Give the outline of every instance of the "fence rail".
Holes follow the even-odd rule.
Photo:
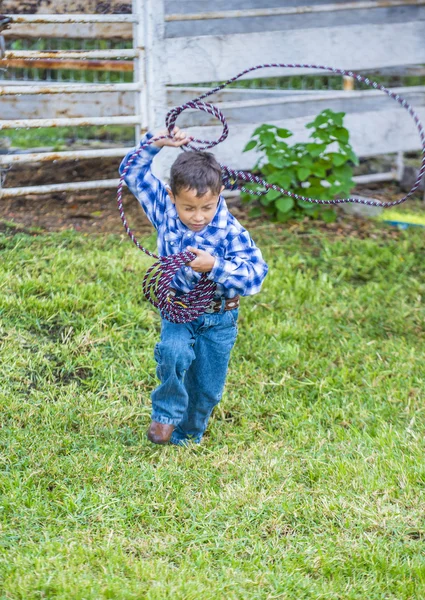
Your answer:
[[[92,190],[114,188],[118,187],[119,179],[109,179],[105,180],[101,180],[81,182],[73,182],[60,184],[56,184],[10,188],[2,188],[0,198],[10,198],[28,195],[41,195],[61,192],[76,191]]]
[[[76,118],[65,118],[43,119],[26,119],[4,120],[0,120],[0,130],[9,129],[23,129],[45,127],[89,126],[110,125],[135,125],[139,122],[139,118],[136,114],[132,116],[108,117]]]
[[[302,14],[327,13],[331,12],[380,8],[388,8],[404,6],[420,6],[425,5],[425,0],[378,0],[360,1],[352,2],[334,3],[318,5],[272,8],[211,11],[199,13],[185,14],[169,14],[164,17],[166,22],[207,20],[241,18],[276,17],[279,16],[286,16]]]
[[[27,50],[4,51],[4,59],[109,59],[136,58],[139,56],[141,48],[131,50],[129,49],[108,50],[90,50],[68,51],[49,51]]]
[[[32,23],[33,24],[46,24],[50,23],[57,24],[94,23],[137,23],[139,16],[136,14],[112,14],[108,15],[102,14],[45,14],[24,14],[22,15],[10,14],[5,16],[10,19],[12,24]]]
[[[20,85],[10,85],[0,86],[0,97],[5,95],[36,94],[60,94],[106,92],[115,91],[113,92],[134,91],[139,91],[141,86],[137,83],[101,84],[77,84],[72,83],[68,84],[53,84],[27,85],[24,87]]]
[[[104,60],[70,59],[68,57],[60,59],[56,58],[39,59],[41,58],[18,58],[0,59],[0,70],[3,66],[5,69],[12,68],[54,70],[69,70],[92,71],[123,72],[133,72],[133,64],[131,61],[113,60]]]

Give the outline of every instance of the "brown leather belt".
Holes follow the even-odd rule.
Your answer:
[[[224,309],[225,311],[232,310],[238,308],[240,304],[240,299],[238,295],[232,298],[225,298]],[[206,313],[221,312],[222,300],[220,299],[213,300],[210,305],[205,311]]]
[[[238,308],[240,304],[240,296],[236,295],[235,297],[231,298],[226,298],[224,305],[224,311],[232,310]],[[221,312],[222,301],[221,297],[213,300],[209,306],[205,311],[207,313]],[[177,291],[173,288],[170,288],[170,296],[175,296]]]

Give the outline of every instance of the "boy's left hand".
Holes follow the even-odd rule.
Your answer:
[[[188,263],[187,263],[194,271],[203,273],[211,271],[214,266],[215,262],[215,257],[208,252],[200,249],[188,246],[187,250],[195,254],[196,254],[196,259]]]

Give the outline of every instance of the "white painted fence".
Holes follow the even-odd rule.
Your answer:
[[[0,128],[108,124],[135,124],[136,141],[147,128],[163,127],[168,107],[186,102],[201,92],[190,84],[224,80],[253,65],[274,62],[321,64],[357,71],[425,64],[425,0],[336,1],[315,0],[304,6],[294,0],[268,0],[266,9],[259,0],[216,0],[213,13],[209,0],[133,0],[133,14],[100,15],[88,14],[11,15],[15,22],[4,34],[15,36],[30,24],[32,37],[52,26],[60,29],[60,37],[70,35],[68,31],[83,27],[85,32],[109,31],[108,35],[118,34],[110,28],[116,25],[122,37],[128,36],[132,28],[133,49],[51,53],[30,51],[6,52],[6,58],[37,57],[132,59],[134,64],[134,83],[122,84],[6,83],[0,87]],[[241,89],[225,89],[212,99],[226,116],[230,127],[229,138],[214,150],[219,160],[235,168],[250,168],[256,160],[253,153],[241,152],[258,123],[270,122],[294,131],[293,141],[304,141],[310,135],[304,124],[326,107],[347,112],[346,122],[355,152],[360,156],[420,150],[421,145],[415,126],[406,111],[380,91],[294,92]],[[21,163],[125,155],[127,148],[67,152],[12,154],[0,156],[0,167]],[[4,188],[0,192],[2,198],[19,195],[116,186],[117,179],[24,188]],[[193,135],[206,139],[218,138],[221,128],[208,114],[188,110],[179,118],[179,125],[190,128]],[[425,85],[397,89],[415,108],[421,120],[425,120]],[[175,156],[175,150],[165,149],[157,158],[157,172],[164,176]],[[309,72],[305,69],[268,69],[252,73],[251,77],[285,75]],[[396,177],[396,173],[389,173],[386,178]]]

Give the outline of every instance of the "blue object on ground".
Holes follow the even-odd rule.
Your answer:
[[[406,229],[411,226],[421,227],[425,227],[425,225],[417,223],[405,222],[386,220],[382,221],[387,224],[399,227],[401,229]]]

